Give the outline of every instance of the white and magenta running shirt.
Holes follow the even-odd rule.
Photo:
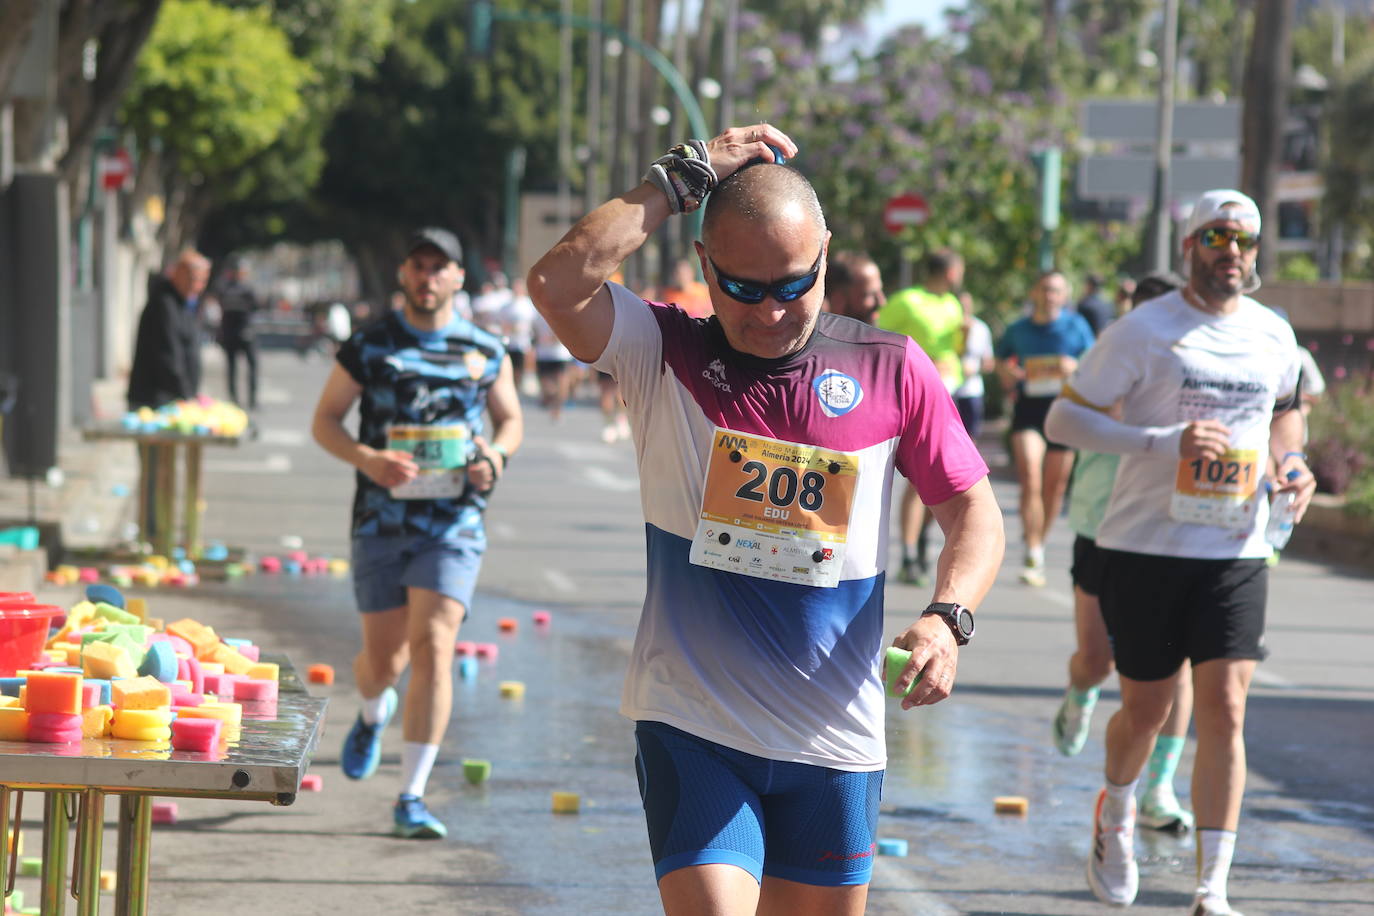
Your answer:
[[[675,307],[648,303],[620,285],[608,284],[616,310],[611,338],[595,367],[616,377],[629,408],[638,456],[648,555],[647,594],[623,692],[621,712],[631,719],[657,721],[755,756],[859,772],[884,768],[883,692],[878,662],[883,636],[883,587],[893,466],[914,483],[924,504],[938,504],[970,488],[988,473],[931,361],[909,338],[824,312],[804,349],[784,359],[764,359],[733,351],[716,319],[693,319]]]

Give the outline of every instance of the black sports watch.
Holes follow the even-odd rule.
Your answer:
[[[936,602],[929,605],[927,609],[922,613],[922,617],[929,615],[938,615],[947,623],[959,647],[968,644],[975,631],[974,615],[966,608],[956,603],[944,602]]]

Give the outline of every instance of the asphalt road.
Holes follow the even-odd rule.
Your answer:
[[[631,725],[616,712],[625,661],[642,597],[643,533],[632,445],[601,443],[595,407],[579,403],[556,426],[527,402],[527,440],[494,500],[481,588],[462,638],[499,643],[501,656],[456,688],[456,712],[426,800],[451,829],[446,842],[400,841],[387,836],[398,775],[400,729],[388,730],[381,772],[364,784],[346,781],[337,767],[338,746],[357,709],[347,673],[359,631],[347,579],[261,576],[187,591],[148,592],[152,613],[170,619],[187,615],[289,655],[297,667],[324,661],[336,667],[328,724],[311,772],[322,774],[325,788],[281,809],[250,803],[182,800],[180,822],[154,832],[153,912],[159,914],[319,914],[345,912],[500,914],[655,913],[658,903],[633,770]],[[910,857],[876,859],[869,910],[872,914],[1086,914],[1102,912],[1083,879],[1091,806],[1101,779],[1102,733],[1117,695],[1108,689],[1084,754],[1063,759],[1049,743],[1050,721],[1062,692],[1073,638],[1068,574],[1070,534],[1061,524],[1049,546],[1050,586],[1035,591],[1016,583],[1019,531],[1003,453],[991,442],[987,451],[1008,525],[1008,562],[978,616],[979,634],[962,655],[955,695],[936,707],[888,716],[889,754],[879,835],[910,840]],[[1250,916],[1349,916],[1374,912],[1374,584],[1368,573],[1286,556],[1272,574],[1268,637],[1272,652],[1251,695],[1247,731],[1251,775],[1230,887],[1232,900]],[[266,353],[259,440],[206,456],[207,536],[262,553],[281,553],[296,538],[313,554],[346,556],[351,474],[309,441],[308,418],[329,364],[324,357]],[[1134,912],[1183,914],[1192,898],[1192,840],[1144,834],[1138,844],[1143,885]],[[930,595],[895,583],[888,588],[889,636],[899,632]],[[494,775],[480,788],[463,782],[460,759],[489,759]],[[993,814],[993,797],[1024,794],[1030,805],[1026,818]],[[580,815],[552,815],[550,792],[580,792]],[[524,700],[500,699],[500,680],[524,681]],[[522,622],[516,634],[498,634],[495,620],[508,615]],[[552,611],[552,626],[537,630],[529,621],[536,608]],[[1186,801],[1191,745],[1180,768],[1179,793]],[[213,360],[207,368],[212,394],[222,377]]]

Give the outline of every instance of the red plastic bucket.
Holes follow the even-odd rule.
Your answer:
[[[30,601],[26,607],[0,605],[0,677],[13,676],[17,670],[29,667],[41,658],[51,622],[55,619],[65,615],[64,609],[58,606],[38,605]]]

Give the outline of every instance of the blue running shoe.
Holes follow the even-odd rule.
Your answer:
[[[376,724],[367,724],[360,714],[346,737],[341,754],[341,768],[347,777],[357,780],[365,779],[373,775],[377,769],[380,761],[382,733],[399,704],[394,688],[387,687],[382,694],[384,701],[384,714]]]
[[[400,795],[395,805],[393,835],[404,838],[427,839],[440,839],[446,837],[447,831],[445,826],[429,812],[422,799],[412,795]]]

